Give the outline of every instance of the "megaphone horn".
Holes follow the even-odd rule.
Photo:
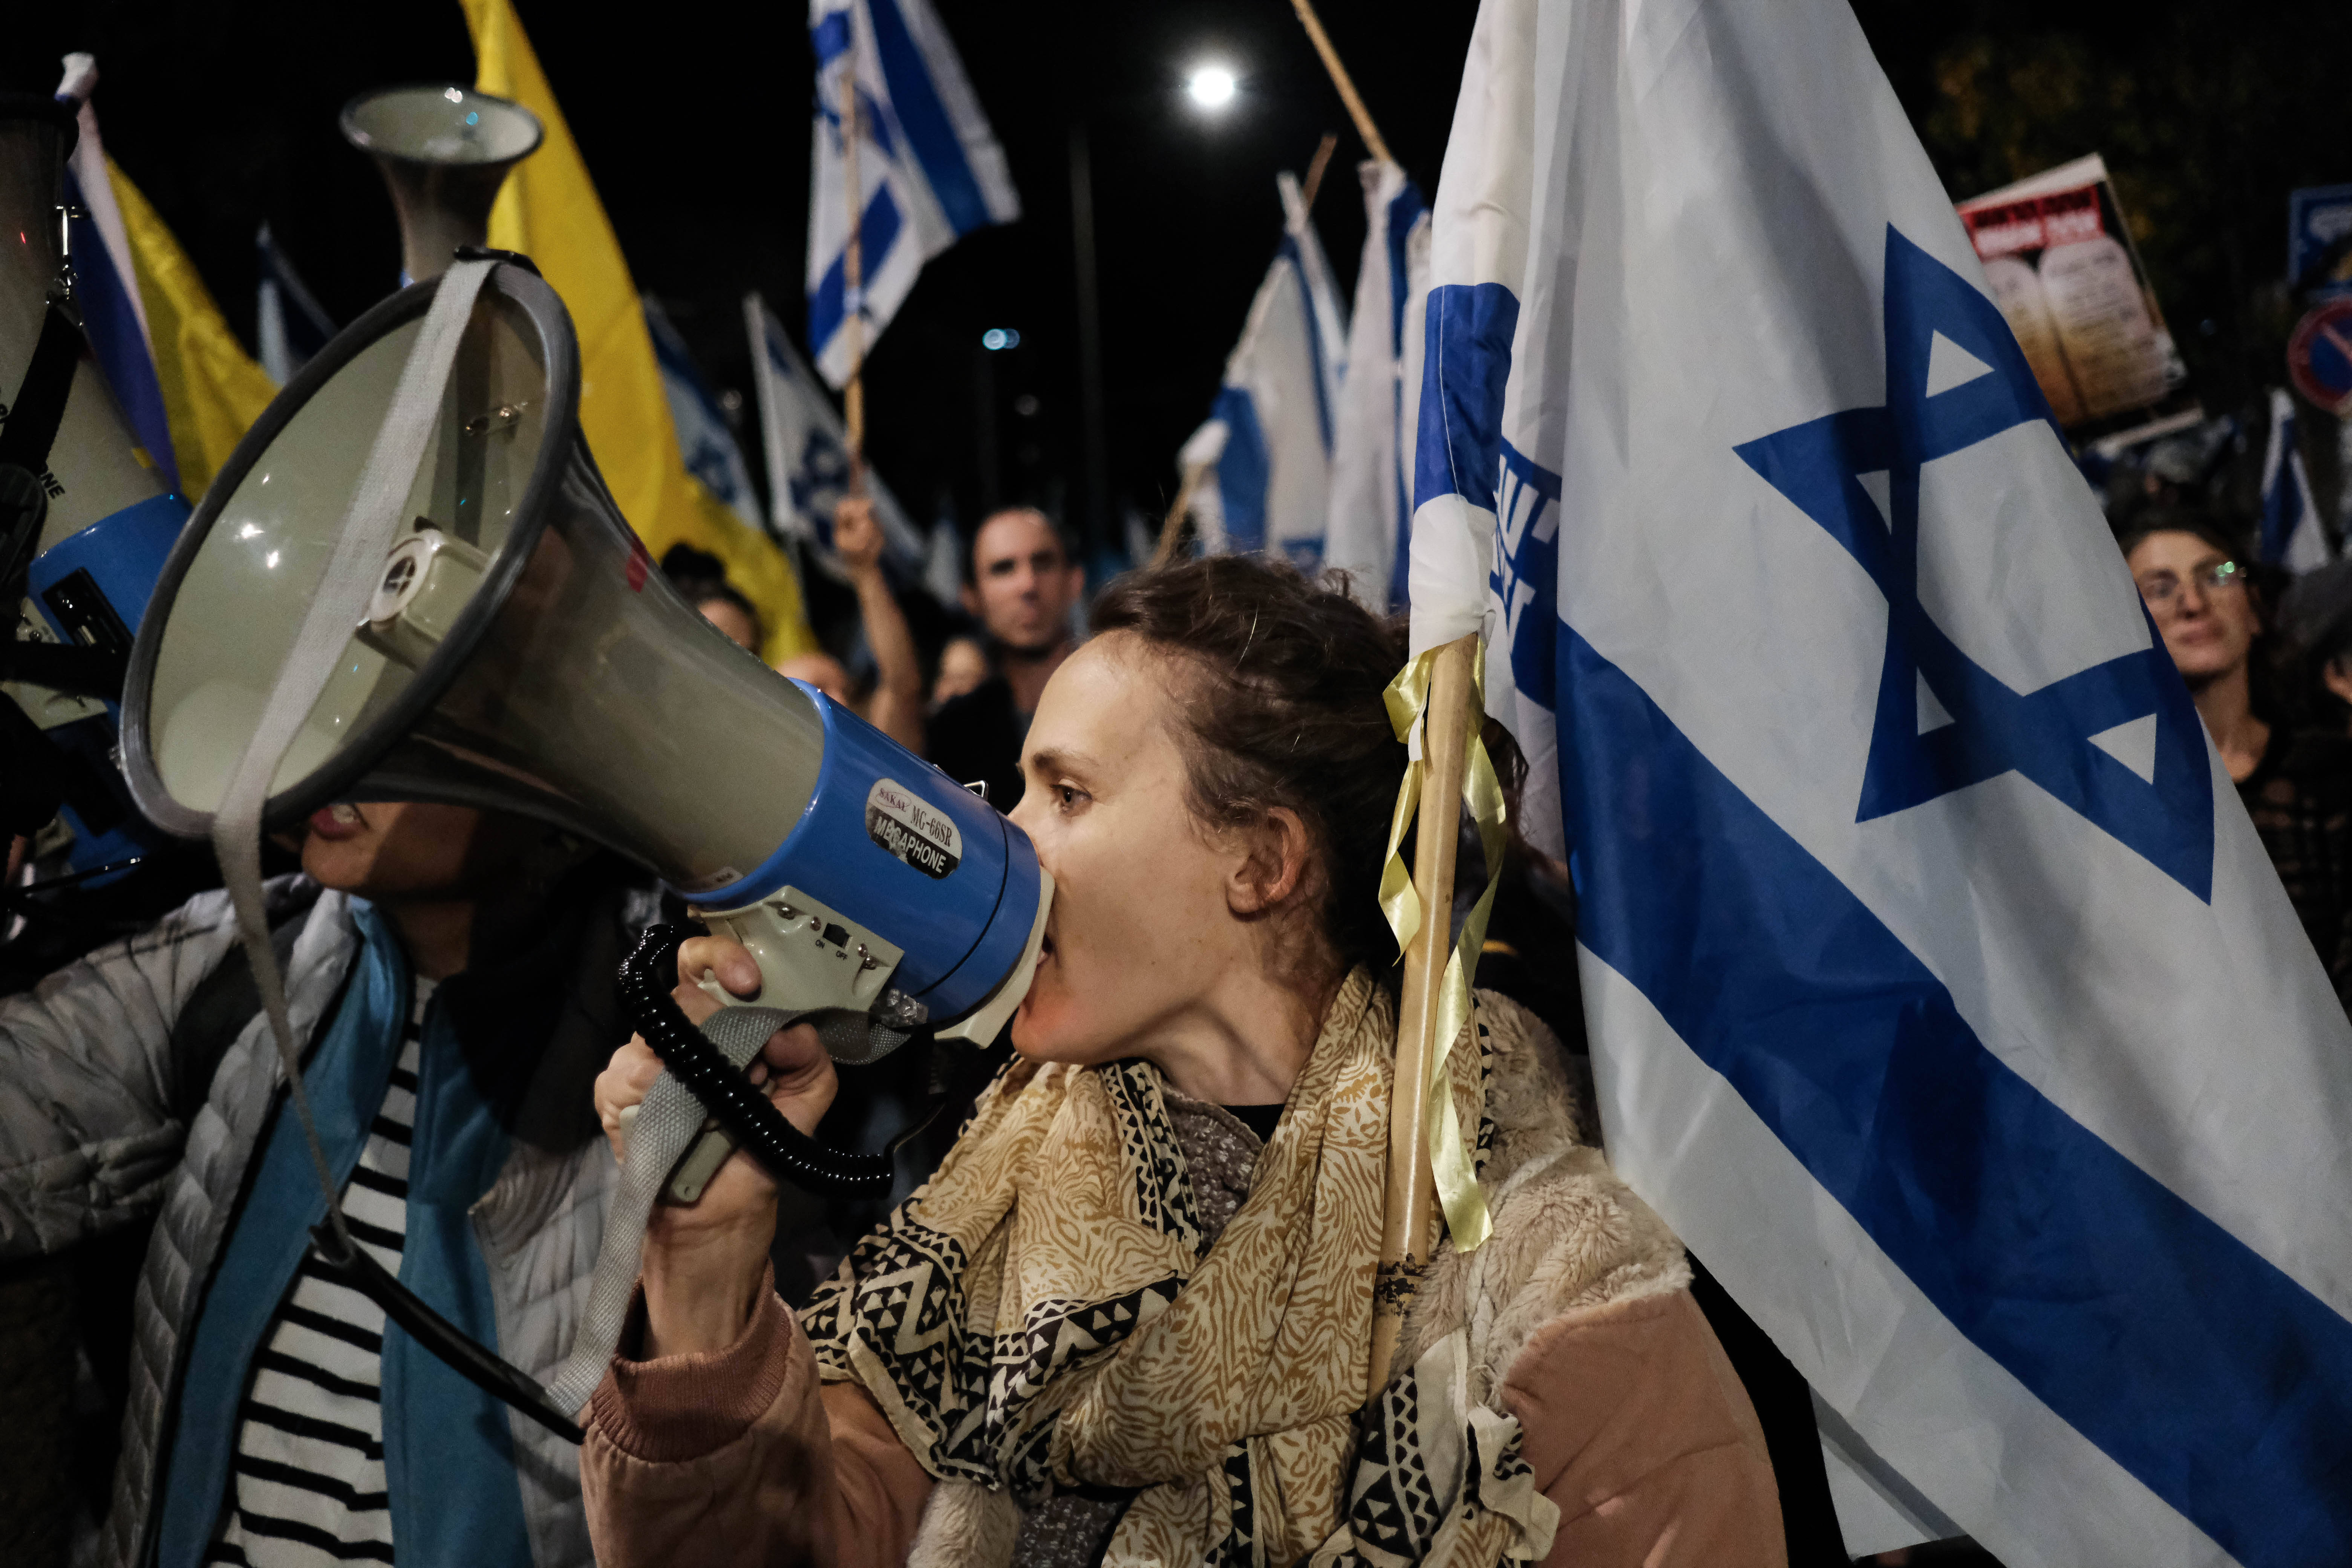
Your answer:
[[[447,270],[457,249],[486,246],[490,209],[512,165],[539,148],[545,132],[538,117],[521,104],[452,84],[394,86],[361,95],[344,106],[340,123],[347,140],[375,161],[392,196],[403,237],[403,283],[423,281]]]
[[[644,864],[754,952],[770,982],[761,1005],[846,1014],[881,1026],[828,1033],[835,1056],[860,1060],[919,1026],[989,1038],[1025,992],[1049,889],[1026,837],[970,792],[812,689],[783,679],[716,632],[669,587],[614,503],[577,429],[580,365],[572,324],[553,291],[525,266],[501,262],[483,280],[373,599],[273,777],[263,821],[282,829],[334,800],[427,799],[524,813],[604,844]],[[205,837],[340,539],[341,522],[438,283],[415,286],[382,301],[310,361],[232,453],[171,556],[132,656],[125,695],[125,767],[142,809],[172,833]]]
[[[503,260],[480,272],[469,265],[384,300],[310,361],[230,456],[173,552],[134,647],[124,695],[126,768],[142,810],[172,831],[257,844],[257,825],[287,826],[332,800],[425,799],[517,811],[569,827],[646,864],[755,958],[763,987],[695,1030],[666,994],[677,931],[656,931],[624,967],[634,1007],[673,1066],[637,1110],[577,1343],[546,1391],[431,1317],[329,1236],[330,1263],[477,1384],[561,1432],[605,1373],[636,1276],[644,1219],[665,1187],[686,1198],[726,1153],[703,1131],[715,1115],[783,1178],[842,1191],[887,1191],[889,1161],[829,1150],[786,1122],[736,1071],[776,1027],[807,1016],[842,1060],[869,1060],[926,1026],[943,1037],[991,1040],[1029,989],[1053,892],[1027,836],[944,774],[809,687],[784,679],[714,629],[669,587],[616,509],[578,432],[579,352],[559,299],[527,266]],[[299,639],[334,641],[330,667],[289,658]],[[248,951],[268,962],[266,932],[240,909]],[[257,907],[255,866],[224,867]]]

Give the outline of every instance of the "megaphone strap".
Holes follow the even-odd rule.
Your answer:
[[[6,408],[5,424],[0,424],[0,463],[13,463],[38,476],[46,467],[69,396],[83,347],[81,330],[58,305],[50,304],[45,311],[42,328],[22,380]]]
[[[213,819],[212,838],[298,1120],[325,1201],[325,1223],[314,1232],[322,1259],[378,1304],[427,1351],[494,1396],[559,1434],[578,1442],[582,1432],[565,1415],[586,1401],[558,1406],[530,1376],[466,1336],[368,1258],[351,1237],[309,1101],[288,1010],[282,970],[269,939],[259,871],[260,824],[275,775],[298,730],[320,696],[374,590],[442,406],[444,392],[478,296],[495,262],[477,261],[454,266],[439,281],[342,523],[335,549],[292,646],[276,674],[256,728]]]
[[[350,1244],[335,1187],[308,1102],[284,994],[283,977],[268,941],[259,866],[260,824],[271,784],[292,740],[339,665],[342,650],[370,598],[423,457],[462,335],[490,263],[454,267],[439,282],[341,527],[336,547],[297,636],[279,668],[258,721],[215,815],[211,834],[317,1176],[328,1198],[327,1218],[339,1238]]]
[[[13,599],[22,573],[36,552],[47,502],[44,486],[48,457],[70,393],[82,346],[80,331],[57,304],[48,305],[35,349],[13,400],[0,409],[0,470],[21,469],[0,488],[0,598]]]

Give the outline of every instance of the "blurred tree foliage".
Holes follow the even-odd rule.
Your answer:
[[[2352,98],[2344,82],[2352,64],[2352,3],[2215,3],[2211,0],[1988,0],[1930,6],[1916,0],[1854,0],[1856,14],[1953,198],[1964,199],[2093,152],[2105,157],[2158,299],[2210,411],[2234,413],[2284,377],[2283,345],[2295,312],[2284,289],[2287,192],[2299,186],[2352,182]]]

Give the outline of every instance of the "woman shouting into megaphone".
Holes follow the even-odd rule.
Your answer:
[[[1012,1027],[1018,1056],[988,1089],[934,1178],[863,1241],[799,1314],[776,1297],[768,1266],[777,1196],[761,1168],[738,1153],[693,1206],[661,1206],[646,1237],[640,1307],[591,1408],[582,1475],[602,1563],[1374,1563],[1778,1564],[1785,1560],[1773,1479],[1756,1419],[1691,1296],[1682,1247],[1576,1135],[1580,1108],[1559,1042],[1516,1004],[1484,993],[1445,1068],[1494,1227],[1475,1251],[1442,1245],[1411,1306],[1384,1391],[1364,1400],[1382,1216],[1397,949],[1377,895],[1404,758],[1381,701],[1404,649],[1367,611],[1281,565],[1223,556],[1115,584],[1094,610],[1095,637],[1053,676],[1026,739],[1019,822],[1058,889],[1035,981]],[[805,1026],[772,1037],[753,1071],[785,1118],[813,1131],[834,1098],[834,1067]],[[705,938],[681,950],[678,1002],[698,1022],[717,1008],[691,982],[707,973],[748,996],[759,972],[740,947]],[[597,1106],[610,1134],[660,1074],[660,1061],[633,1041],[598,1079]]]

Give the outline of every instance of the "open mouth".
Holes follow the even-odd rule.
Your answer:
[[[358,807],[349,803],[335,803],[314,812],[308,824],[311,833],[322,838],[337,840],[352,837],[363,831],[367,825]]]

